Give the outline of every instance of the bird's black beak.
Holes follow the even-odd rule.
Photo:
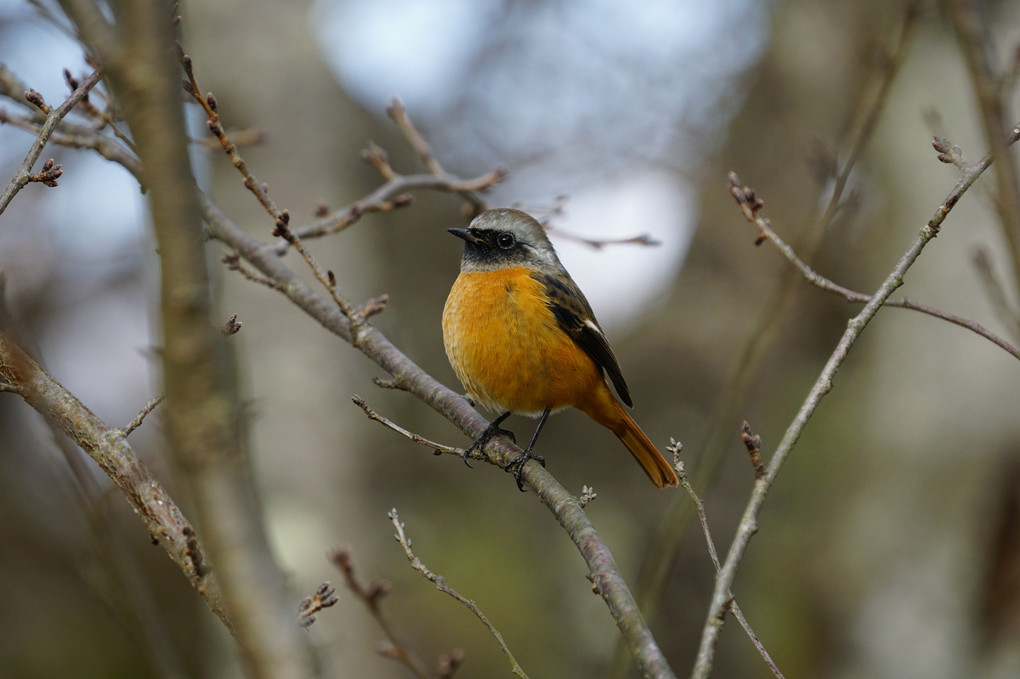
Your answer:
[[[485,241],[472,233],[469,229],[463,228],[450,228],[446,231],[464,240],[469,243],[477,245],[484,245]]]

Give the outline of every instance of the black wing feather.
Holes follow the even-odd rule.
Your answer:
[[[537,273],[532,276],[544,285],[548,304],[560,327],[607,373],[622,401],[628,406],[633,406],[630,394],[618,361],[600,327],[588,302],[572,280],[564,280],[548,274]],[[586,321],[591,321],[596,327],[591,327]]]

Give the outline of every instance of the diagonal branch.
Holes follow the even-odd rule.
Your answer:
[[[613,557],[578,502],[548,471],[536,464],[526,464],[522,476],[523,481],[551,511],[573,541],[588,565],[591,580],[606,603],[641,671],[648,677],[674,677],[620,572]],[[332,302],[314,291],[284,263],[275,250],[263,247],[205,198],[203,205],[210,236],[224,243],[275,283],[275,287],[324,327],[350,344],[354,339],[350,322]],[[489,423],[457,393],[437,381],[413,362],[372,325],[366,323],[360,329],[356,348],[394,377],[397,386],[413,394],[445,417],[473,439],[480,435]],[[485,448],[489,461],[502,467],[520,454],[520,450],[503,439],[493,439]]]

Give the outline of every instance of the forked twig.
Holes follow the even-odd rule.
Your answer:
[[[729,189],[746,219],[757,227],[759,233],[756,245],[766,240],[773,243],[782,255],[799,270],[806,280],[822,290],[838,295],[853,303],[866,303],[870,301],[871,296],[851,290],[836,283],[818,273],[799,257],[791,246],[784,241],[772,228],[770,220],[759,214],[763,204],[757,197],[752,189],[741,185],[736,173],[730,172],[728,179]],[[967,329],[990,341],[1014,357],[1020,360],[1020,350],[1004,339],[975,322],[908,299],[908,298],[885,300],[884,306],[913,310],[932,316]]]

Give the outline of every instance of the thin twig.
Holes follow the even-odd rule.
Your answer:
[[[342,231],[358,221],[363,214],[374,212],[383,212],[409,205],[412,197],[408,192],[417,189],[426,189],[454,193],[463,196],[478,212],[485,206],[475,194],[486,190],[506,177],[507,173],[504,169],[498,169],[470,179],[460,179],[447,175],[441,178],[431,174],[404,175],[394,172],[387,178],[385,183],[364,197],[347,206],[319,219],[308,225],[292,229],[296,236],[302,239],[317,238]],[[272,245],[278,254],[284,254],[290,246],[285,240]]]
[[[549,233],[555,235],[562,239],[576,242],[596,250],[600,250],[606,246],[623,245],[637,245],[649,247],[656,247],[661,245],[661,241],[656,240],[649,233],[641,234],[636,236],[613,239],[597,239],[588,237],[546,224],[544,229]]]
[[[220,261],[225,264],[228,270],[235,271],[239,273],[248,280],[271,289],[278,290],[278,285],[272,280],[250,270],[242,264],[240,256],[235,252],[223,256]]]
[[[974,255],[974,262],[989,299],[996,314],[1002,322],[1012,329],[1014,336],[1020,338],[1020,312],[1009,302],[1003,285],[995,271],[987,248],[982,246],[977,249]]]
[[[443,577],[432,572],[412,551],[410,539],[406,536],[404,523],[400,521],[396,508],[390,510],[388,516],[397,531],[394,537],[402,547],[413,569],[417,571],[436,586],[438,590],[447,594],[455,599],[471,611],[484,625],[494,637],[510,664],[512,673],[523,679],[528,679],[527,675],[516,660],[499,631],[495,628],[476,604],[460,594],[446,583]]]
[[[283,210],[277,221],[273,235],[282,238],[293,246],[298,252],[312,271],[317,280],[328,290],[333,300],[344,315],[349,320],[352,337],[352,343],[356,348],[360,340],[360,335],[367,322],[365,314],[349,300],[340,294],[333,271],[324,269],[313,255],[304,245],[301,239],[288,229],[289,215],[288,210]]]
[[[806,280],[822,290],[838,295],[853,303],[867,303],[872,299],[870,295],[854,291],[839,285],[818,273],[799,257],[791,246],[784,241],[772,228],[770,220],[760,214],[761,203],[750,188],[741,185],[736,173],[731,172],[728,179],[730,192],[737,202],[746,219],[757,227],[759,234],[757,243],[766,240],[772,242],[782,255],[800,271]],[[938,318],[967,329],[990,341],[1014,357],[1020,360],[1020,350],[1006,340],[975,322],[908,299],[908,298],[886,300],[884,306],[913,310]]]
[[[95,131],[100,131],[105,128],[109,128],[113,135],[135,154],[137,154],[137,148],[131,138],[120,130],[116,120],[109,110],[102,110],[93,105],[87,95],[81,102],[82,112],[96,121]],[[65,68],[63,72],[65,80],[72,91],[79,86],[80,82]]]
[[[329,553],[329,558],[342,574],[347,587],[366,607],[381,628],[389,641],[389,645],[379,649],[381,655],[394,659],[406,666],[419,679],[438,679],[427,667],[406,645],[387,614],[382,608],[381,601],[390,591],[391,585],[385,581],[375,581],[366,586],[357,578],[349,548],[339,548]]]
[[[694,503],[706,542],[710,558],[717,573],[721,567],[716,547],[711,534],[703,502],[689,481],[682,462],[677,461],[675,466],[681,485],[686,491]],[[730,592],[730,610],[774,675],[780,679],[784,679],[784,676],[750,625],[732,594]],[[673,453],[674,460],[678,460],[680,444],[676,441],[672,440],[666,451]]]
[[[387,115],[392,119],[416,152],[429,172],[434,176],[444,178],[448,176],[446,171],[433,154],[430,145],[411,122],[406,108],[399,99],[394,98],[386,111]]]
[[[757,479],[725,561],[717,577],[692,676],[696,679],[705,679],[711,671],[716,646],[730,599],[729,595],[738,568],[750,539],[757,530],[757,517],[762,505],[782,465],[793,448],[821,400],[831,390],[834,376],[857,339],[895,289],[902,285],[904,276],[929,242],[936,237],[947,216],[963,195],[992,162],[994,155],[990,152],[979,162],[967,171],[920,231],[916,238],[859,314],[849,321],[847,329],[826,364],[795,417],[787,429],[768,466],[764,478]],[[1011,132],[1007,145],[1015,144],[1020,137],[1020,123]]]
[[[132,421],[122,429],[123,436],[126,437],[141,425],[145,417],[155,409],[155,408],[162,403],[165,397],[163,394],[148,401]]]
[[[96,70],[83,81],[58,108],[48,110],[45,121],[42,125],[22,164],[0,196],[0,214],[2,214],[15,196],[30,180],[32,168],[40,156],[44,148],[60,122],[88,93],[100,80],[102,76],[100,71]]]
[[[409,431],[380,415],[368,406],[362,397],[354,395],[351,400],[359,406],[368,418],[377,422],[415,442],[433,450],[435,454],[449,454],[463,457],[464,449],[448,446],[427,439],[418,434]],[[483,454],[476,449],[470,455],[471,459],[484,460]]]
[[[141,165],[137,157],[120,143],[109,137],[87,127],[70,123],[65,119],[49,137],[49,143],[70,148],[94,150],[105,159],[118,163],[130,172],[144,187],[144,181],[141,171]],[[9,124],[37,135],[42,132],[42,124],[32,116],[19,116],[0,108],[0,123]]]
[[[235,144],[227,134],[221,123],[216,99],[211,92],[203,96],[195,75],[191,57],[184,52],[182,46],[178,43],[178,57],[187,77],[186,90],[203,109],[208,119],[208,128],[219,141],[222,148],[243,177],[243,183],[273,219],[278,221],[282,219],[285,211],[280,209],[268,195],[268,188],[256,181],[248,169]]]
[[[334,301],[351,323],[354,345],[357,346],[360,330],[366,323],[364,314],[340,293],[333,273],[323,268],[303,244],[302,239],[289,228],[290,216],[288,209],[280,209],[269,196],[267,187],[257,181],[247,167],[236,146],[226,133],[220,121],[216,98],[211,92],[203,96],[197,82],[191,58],[183,52],[183,48],[178,42],[179,58],[187,76],[186,84],[189,93],[202,107],[208,118],[208,127],[217,138],[234,165],[244,178],[244,186],[250,190],[264,208],[275,220],[273,235],[281,238],[295,248],[303,258],[317,279],[329,292]],[[236,255],[230,255],[224,261],[248,277],[271,287],[272,284],[258,279],[243,270]]]

